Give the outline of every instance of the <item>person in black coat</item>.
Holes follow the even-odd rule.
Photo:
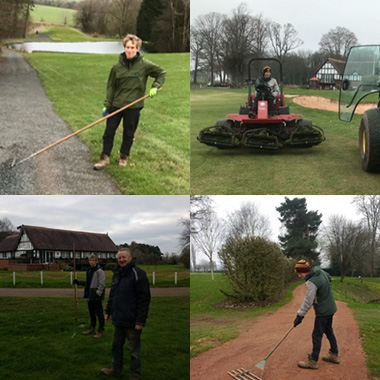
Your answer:
[[[128,340],[130,353],[130,380],[138,380],[141,372],[141,359],[140,355],[141,337],[142,330],[145,325],[149,310],[150,300],[151,300],[149,282],[146,273],[140,268],[136,266],[130,252],[127,248],[121,248],[117,254],[118,264],[113,271],[114,272],[111,289],[105,316],[106,321],[110,321],[111,316],[114,327],[114,332],[112,346],[113,359],[111,368],[104,368],[100,371],[107,375],[124,375],[123,364],[124,344],[126,339]]]

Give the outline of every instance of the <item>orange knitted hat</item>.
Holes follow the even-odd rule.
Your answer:
[[[300,260],[296,263],[295,267],[295,271],[298,273],[305,273],[310,272],[311,268],[310,264],[305,260]]]

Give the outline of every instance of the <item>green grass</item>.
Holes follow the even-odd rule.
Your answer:
[[[2,297],[0,301],[0,333],[4,344],[0,345],[1,364],[0,369],[0,379],[31,380],[39,379],[60,380],[92,380],[105,378],[100,372],[101,367],[110,367],[112,358],[111,347],[113,327],[111,323],[106,323],[105,338],[97,339],[80,334],[88,327],[89,319],[86,300],[79,300],[78,309],[78,326],[76,335],[72,340],[75,325],[74,300],[61,298],[42,298]],[[189,378],[189,356],[188,352],[189,336],[189,306],[188,297],[153,297],[148,319],[142,334],[142,371],[141,380],[184,380]],[[129,373],[129,360],[128,347],[126,343],[124,369]]]
[[[220,273],[215,273],[215,280],[212,282],[210,274],[197,273],[191,273],[190,320],[190,350],[191,358],[214,347],[219,346],[228,341],[235,338],[248,327],[249,320],[258,316],[275,310],[290,300],[295,284],[287,291],[282,301],[273,306],[263,308],[227,309],[215,306],[226,298],[224,296],[219,289],[228,290],[229,286],[226,277]]]
[[[215,282],[212,282],[210,274],[191,273],[190,323],[190,348],[191,356],[195,356],[213,347],[219,346],[227,341],[236,337],[246,328],[245,322],[250,318],[254,318],[260,314],[269,312],[288,302],[291,298],[291,292],[299,283],[294,284],[286,294],[284,300],[274,306],[266,308],[230,310],[216,307],[224,298],[219,289],[228,287],[226,279],[222,274],[216,274]],[[376,380],[380,379],[380,320],[379,316],[380,308],[380,278],[363,278],[363,283],[357,278],[346,277],[342,283],[336,276],[331,284],[336,299],[347,303],[352,310],[363,340],[363,348],[366,354],[366,363],[369,369],[371,379]]]
[[[358,143],[358,133],[361,116],[356,114],[351,124],[339,121],[337,112],[322,111],[305,108],[293,103],[292,99],[285,99],[292,113],[299,113],[324,129],[326,140],[318,146],[310,148],[292,148],[288,147],[276,152],[267,152],[245,149],[220,150],[200,143],[195,139],[202,128],[215,125],[216,120],[225,118],[227,113],[238,113],[240,105],[244,105],[247,97],[247,89],[214,89],[206,88],[191,90],[191,131],[190,135],[191,153],[191,194],[377,194],[380,186],[380,176],[366,172],[361,167]],[[292,89],[285,92],[291,94],[329,96],[337,98],[339,92],[296,90]]]
[[[153,282],[153,272],[155,272],[155,287],[186,287],[190,286],[190,281],[189,270],[179,265],[138,265],[146,271],[151,287]],[[16,286],[13,285],[13,271],[0,271],[0,288],[28,288],[41,287],[40,275],[40,271],[16,271]],[[49,288],[70,288],[70,272],[53,272],[45,271],[43,275],[43,283],[42,287]],[[110,288],[112,280],[113,271],[105,271],[106,277],[106,287]],[[85,271],[77,271],[77,279],[85,281]],[[177,285],[175,285],[175,272],[177,272]]]
[[[31,21],[36,22],[43,22],[64,25],[66,20],[66,25],[70,26],[74,26],[74,16],[77,12],[75,10],[63,8],[49,6],[39,5],[35,5],[31,13]]]
[[[93,37],[82,32],[77,29],[61,26],[48,26],[42,31],[48,34],[50,38],[53,42],[77,42],[106,41],[115,40],[115,39],[100,37]]]
[[[160,94],[153,99],[147,99],[141,114],[140,122],[135,136],[136,140],[131,151],[130,161],[131,165],[126,168],[121,168],[117,165],[122,133],[122,126],[118,129],[111,158],[111,163],[106,170],[125,194],[189,194],[189,53],[178,54],[146,54],[147,58],[161,66],[167,71],[167,79]],[[111,67],[119,60],[117,55],[58,54],[54,53],[34,53],[25,56],[29,63],[37,70],[48,97],[53,102],[55,110],[69,125],[75,131],[101,118],[107,80]],[[80,139],[89,146],[92,160],[97,161],[102,149],[102,137],[105,126],[104,122],[78,135]],[[153,80],[149,80],[147,85],[149,89]]]

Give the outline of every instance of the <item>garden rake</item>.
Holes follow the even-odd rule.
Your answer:
[[[250,371],[246,369],[242,368],[229,372],[227,373],[232,377],[237,380],[263,380],[263,374],[266,362],[266,361],[286,338],[289,334],[294,328],[294,326],[292,326],[287,332],[285,335],[276,345],[269,353],[264,359],[255,365],[258,368],[262,370],[261,377],[259,377],[254,374]]]

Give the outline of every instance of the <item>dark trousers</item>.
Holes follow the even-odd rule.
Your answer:
[[[89,300],[88,303],[88,308],[90,316],[91,324],[91,328],[92,326],[95,330],[96,324],[96,317],[98,318],[99,322],[99,326],[98,331],[104,331],[104,327],[105,321],[104,317],[102,301]]]
[[[113,358],[112,367],[118,370],[122,370],[123,368],[124,345],[127,338],[128,342],[128,345],[130,353],[130,370],[131,374],[139,375],[141,372],[141,356],[140,352],[141,342],[141,334],[142,330],[137,330],[133,328],[118,326],[114,325],[114,332],[113,337],[112,348]]]
[[[266,100],[268,104],[268,114],[271,113],[273,113],[274,103],[274,97],[272,96],[264,96],[264,100]],[[263,100],[262,97],[262,95],[257,95],[254,100],[254,103],[253,108],[255,113],[257,113],[258,107],[257,108],[259,100]]]
[[[131,147],[133,143],[134,135],[138,125],[140,114],[141,108],[129,108],[107,119],[106,128],[105,132],[103,136],[103,154],[110,156],[113,146],[114,139],[116,131],[120,123],[121,119],[123,119],[123,139],[122,144],[120,149],[120,153],[126,156],[129,156]],[[119,109],[115,107],[111,107],[109,112],[112,113]]]
[[[336,338],[333,331],[332,325],[333,319],[333,315],[329,315],[331,316],[315,317],[314,329],[312,335],[313,346],[313,350],[311,356],[314,360],[318,361],[321,348],[322,339],[324,334],[325,334],[330,343],[330,349],[333,354],[338,354],[338,348]]]

